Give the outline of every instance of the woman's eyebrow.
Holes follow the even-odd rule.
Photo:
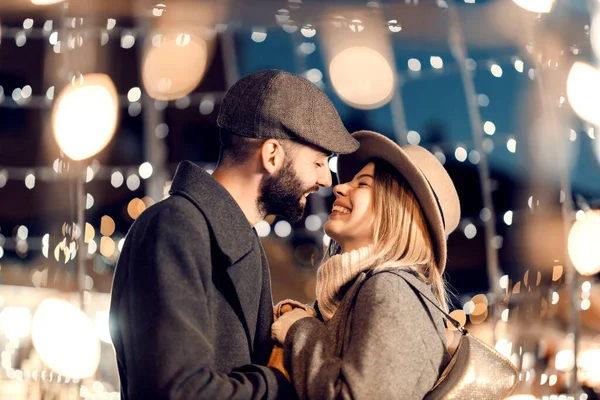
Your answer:
[[[359,175],[354,178],[354,179],[358,179],[357,180],[361,178],[366,177],[373,179],[374,179],[373,175],[365,173],[360,175]]]

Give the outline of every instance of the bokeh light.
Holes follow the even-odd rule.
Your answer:
[[[598,211],[591,210],[586,212],[584,220],[576,220],[570,231],[568,239],[568,249],[569,255],[574,266],[582,275],[592,275],[600,271],[600,246],[598,245],[600,236],[600,215]]]
[[[114,233],[115,229],[115,223],[113,219],[109,216],[108,215],[104,215],[101,219],[100,231],[102,235],[109,236],[110,236]]]
[[[390,64],[382,54],[368,47],[350,47],[340,52],[332,58],[329,68],[330,79],[335,90],[340,97],[351,106],[362,109],[374,109],[386,104],[393,96],[395,85],[395,78]]]
[[[110,335],[109,324],[109,311],[97,311],[95,321],[96,328],[96,332],[98,337],[101,341],[106,343],[111,344],[112,342]]]
[[[596,14],[593,20],[590,32],[590,37],[591,43],[597,58],[600,59],[600,4],[595,7],[597,7]]]
[[[263,220],[260,220],[254,227],[259,237],[265,237],[269,235],[271,230],[271,226],[270,225],[267,221]]]
[[[292,230],[292,228],[288,221],[278,221],[275,225],[274,230],[276,235],[280,237],[287,237],[291,234]]]
[[[29,335],[31,324],[31,313],[29,309],[25,307],[5,307],[0,314],[0,324],[6,337],[9,341],[22,339]]]
[[[567,80],[567,96],[572,108],[580,117],[589,122],[596,125],[600,125],[600,88],[600,70],[582,62],[575,62],[570,71]]]
[[[104,235],[101,239],[100,244],[100,252],[104,257],[111,258],[114,254],[116,250],[116,245],[114,241],[114,240],[109,237],[105,236]]]
[[[55,4],[61,3],[66,0],[31,0],[31,3],[35,5],[39,5],[41,6]]]
[[[495,125],[494,123],[490,121],[486,121],[484,124],[483,128],[485,133],[489,135],[493,135],[495,133],[496,129]]]
[[[555,0],[513,0],[515,4],[524,9],[531,12],[540,13],[550,13],[554,4]]]
[[[114,134],[117,122],[118,110],[117,92],[112,80],[105,74],[89,74],[77,79],[62,90],[54,106],[52,117],[54,136],[61,150],[72,160],[83,160],[96,154],[108,144]]]
[[[146,205],[145,204],[142,200],[138,198],[134,198],[128,203],[127,210],[129,216],[133,219],[137,219],[142,212],[146,209]]]
[[[153,41],[153,45],[148,48],[142,67],[142,78],[145,89],[148,95],[156,99],[169,100],[174,100],[187,95],[198,85],[205,73],[208,62],[208,50],[206,42],[198,36],[187,32],[171,33],[163,35],[159,33],[154,35],[160,39]]]
[[[46,365],[56,372],[66,377],[81,379],[89,377],[94,375],[98,366],[100,358],[100,345],[92,321],[78,308],[63,300],[51,298],[47,298],[40,303],[33,318],[32,329],[32,338],[33,344],[39,355]]]
[[[139,170],[139,174],[142,179],[147,179],[152,175],[153,171],[153,167],[149,162],[145,162],[140,165]]]
[[[558,352],[555,357],[555,368],[560,371],[566,371],[572,369],[574,364],[574,358],[573,351],[569,349],[565,349]]]
[[[86,222],[85,227],[84,242],[87,243],[94,239],[95,235],[95,231],[94,227],[90,224]]]

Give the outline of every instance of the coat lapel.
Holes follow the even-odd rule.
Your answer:
[[[213,234],[222,257],[217,269],[225,269],[231,285],[224,288],[232,306],[245,329],[251,354],[253,351],[256,331],[264,269],[261,257],[261,249],[259,240],[237,203],[225,188],[200,167],[188,161],[184,161],[179,165],[171,187],[170,194],[183,196],[193,203],[205,217]]]
[[[235,298],[232,298],[233,302],[233,306],[238,308],[241,313],[240,317],[247,333],[250,351],[254,352],[254,342],[257,323],[259,304],[261,291],[262,273],[260,253],[252,251],[249,255],[226,269],[227,274],[232,283],[232,287],[235,292]]]

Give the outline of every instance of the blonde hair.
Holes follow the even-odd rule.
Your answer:
[[[442,308],[448,311],[445,281],[436,263],[433,247],[426,220],[416,197],[409,185],[396,169],[384,160],[372,160],[375,164],[375,169],[373,191],[373,210],[374,220],[373,254],[369,259],[364,261],[366,265],[373,265],[375,269],[392,268],[410,269],[419,275],[422,279],[431,284]],[[327,258],[341,251],[340,247],[332,241],[329,249]]]

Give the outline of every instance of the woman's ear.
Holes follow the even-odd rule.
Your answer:
[[[273,174],[279,170],[283,164],[285,153],[283,147],[279,141],[275,139],[267,139],[262,145],[260,150],[261,158],[261,162],[263,167],[268,174]]]

